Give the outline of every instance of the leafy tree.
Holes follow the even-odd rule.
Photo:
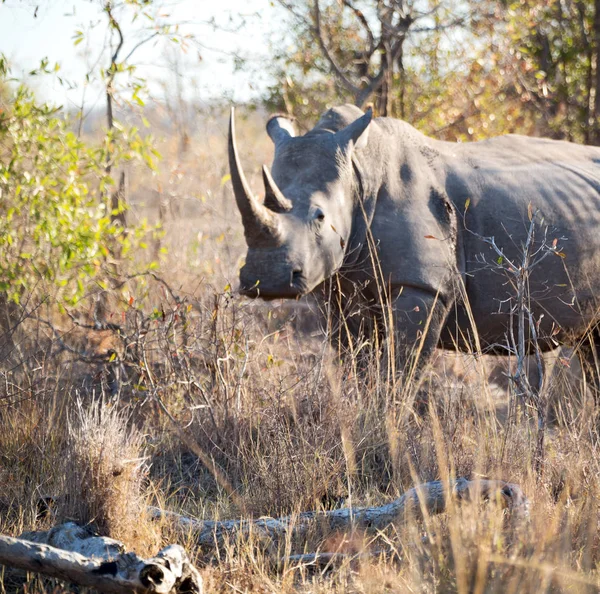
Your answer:
[[[325,0],[279,0],[292,24],[281,46],[287,49],[276,54],[278,83],[269,90],[268,104],[298,116],[302,122],[332,103],[350,101],[362,106],[367,99],[372,100],[379,115],[392,115],[405,119],[427,133],[451,140],[480,138],[510,132],[546,135],[590,143],[600,143],[600,1],[562,0],[352,0],[336,2]]]
[[[88,279],[94,278],[101,283],[108,273],[106,265],[116,244],[124,257],[146,232],[143,225],[125,236],[111,219],[111,211],[99,197],[111,181],[105,170],[107,143],[111,142],[113,158],[117,163],[132,159],[151,160],[153,152],[149,142],[141,138],[135,129],[116,129],[98,146],[87,145],[71,131],[69,122],[62,115],[60,109],[37,101],[30,90],[21,85],[0,104],[0,291],[9,301],[19,303],[25,294],[56,295],[62,303],[74,303],[84,295]]]
[[[114,107],[120,102],[130,106],[144,107],[144,97],[148,91],[145,79],[139,76],[134,59],[141,48],[151,43],[162,40],[185,49],[186,44],[195,42],[194,36],[180,32],[180,22],[171,22],[167,3],[150,0],[96,0],[101,14],[104,18],[90,25],[89,29],[79,28],[74,35],[74,45],[78,45],[84,41],[93,28],[106,27],[105,45],[92,52],[98,55],[87,77],[87,82],[95,80],[101,83],[104,89],[107,127],[106,160],[105,165],[106,173],[110,175],[113,168],[113,137],[115,129],[119,126]],[[110,198],[113,220],[126,227],[126,213],[125,179],[122,171],[118,191],[111,193]],[[84,116],[82,107],[80,118]]]
[[[492,4],[498,18],[492,26],[502,32],[502,59],[499,65],[500,70],[512,74],[506,87],[536,115],[537,125],[540,132],[557,137],[586,142],[600,143],[598,123],[600,112],[600,62],[600,2],[585,2],[581,0],[557,0],[508,2],[504,0]]]
[[[286,74],[282,92],[288,108],[290,103],[302,105],[304,99],[296,100],[297,88],[303,90],[325,84],[322,78],[313,74],[320,73],[335,83],[334,93],[362,107],[368,101],[373,101],[378,114],[404,116],[407,109],[406,90],[410,82],[410,61],[414,68],[418,63],[406,58],[411,46],[420,44],[422,39],[466,26],[469,14],[460,8],[465,4],[451,0],[425,0],[418,2],[403,0],[305,0],[298,2],[279,1],[289,16],[296,50],[282,63],[281,72]]]

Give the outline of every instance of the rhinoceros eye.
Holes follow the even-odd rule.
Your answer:
[[[319,222],[323,222],[325,218],[325,215],[321,209],[317,209],[314,214],[314,220],[315,220]]]

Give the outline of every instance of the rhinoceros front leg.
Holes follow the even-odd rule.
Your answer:
[[[438,294],[419,288],[403,286],[398,288],[392,302],[392,310],[394,334],[392,343],[388,348],[393,349],[393,358],[396,368],[396,374],[400,374],[409,381],[415,380],[415,390],[419,385],[419,380],[422,374],[423,367],[427,364],[439,342],[440,334],[446,320],[450,304]]]
[[[581,342],[577,350],[581,366],[587,383],[596,403],[600,403],[600,325],[594,328]]]

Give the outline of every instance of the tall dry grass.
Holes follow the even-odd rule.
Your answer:
[[[169,248],[156,275],[128,279],[110,298],[111,331],[87,328],[88,302],[66,319],[50,308],[43,312],[57,332],[31,314],[14,333],[19,350],[1,366],[0,383],[0,530],[13,535],[73,517],[144,552],[163,542],[181,542],[203,567],[208,592],[589,592],[598,591],[600,558],[598,520],[600,461],[597,409],[578,382],[560,362],[548,385],[555,398],[555,420],[548,433],[545,460],[540,472],[534,472],[535,421],[528,406],[508,407],[511,391],[490,378],[491,359],[437,353],[419,388],[398,380],[376,353],[346,352],[329,347],[321,330],[328,325],[314,301],[262,303],[248,301],[235,296],[235,281],[245,250],[242,231],[226,177],[226,115],[218,114],[198,125],[188,153],[176,158],[167,137],[162,151],[167,155],[158,178],[133,177],[134,214],[158,218],[161,197],[169,203],[162,246]],[[179,532],[166,522],[152,523],[143,512],[148,502],[197,518],[258,517],[345,505],[377,505],[390,501],[415,483],[453,476],[501,478],[520,484],[531,501],[530,519],[516,522],[493,502],[451,506],[447,513],[399,524],[377,534],[313,535],[307,544],[288,538],[272,544],[257,535],[233,538],[216,552],[196,547],[193,534]],[[258,162],[269,160],[270,148],[259,126],[260,116],[253,116],[238,129],[250,182],[259,190]],[[281,560],[291,554],[317,550],[348,553],[342,562],[323,567]],[[43,582],[5,581],[6,590],[44,591]],[[40,497],[52,497],[50,511],[39,505]]]

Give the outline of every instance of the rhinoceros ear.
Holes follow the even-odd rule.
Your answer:
[[[373,110],[369,107],[363,116],[359,118],[335,134],[341,147],[345,149],[348,148],[356,148],[361,149],[367,147],[368,139],[369,125],[372,119]]]
[[[276,146],[281,143],[295,136],[293,125],[291,120],[283,116],[273,116],[267,123],[266,129],[268,134]]]

